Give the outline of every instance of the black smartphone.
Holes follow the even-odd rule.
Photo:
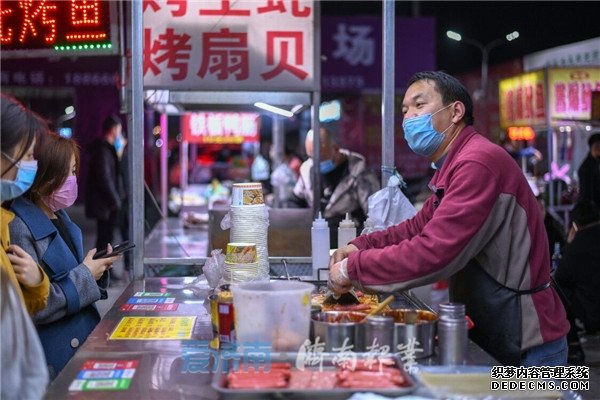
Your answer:
[[[116,256],[132,249],[135,247],[135,244],[128,241],[126,241],[113,247],[112,252],[108,255],[106,249],[97,252],[93,257],[93,259],[107,258],[110,257]]]

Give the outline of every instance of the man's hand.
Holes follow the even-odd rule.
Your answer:
[[[330,258],[329,266],[330,270],[332,269],[333,265],[340,262],[348,257],[352,252],[357,251],[358,251],[358,249],[355,245],[349,244],[347,245],[342,247],[336,250]]]
[[[569,230],[567,239],[567,243],[572,243],[572,242],[574,239],[577,232],[577,229],[573,226],[571,226],[570,230]]]
[[[16,245],[9,246],[7,255],[11,262],[17,279],[22,285],[31,287],[40,284],[43,279],[43,273],[31,256],[20,247]]]
[[[330,267],[329,274],[328,286],[331,291],[337,294],[348,292],[352,287],[352,283],[348,276],[347,269],[347,258],[344,258],[341,262],[337,263]]]

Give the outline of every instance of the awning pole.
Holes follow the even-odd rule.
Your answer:
[[[395,1],[391,1],[383,0],[383,70],[382,107],[381,105],[382,119],[382,167],[392,167],[392,171],[395,165],[394,154],[394,135],[395,131],[394,116],[395,76],[395,16]],[[388,179],[392,175],[384,173],[382,168],[382,187],[386,187]]]

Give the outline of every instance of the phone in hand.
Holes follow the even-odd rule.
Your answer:
[[[113,247],[112,252],[108,255],[106,249],[96,252],[92,259],[94,259],[107,258],[116,256],[121,254],[134,248],[135,244],[128,241],[126,241]]]

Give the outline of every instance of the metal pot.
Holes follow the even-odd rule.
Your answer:
[[[362,351],[362,346],[363,326],[362,321],[367,314],[363,313],[346,311],[328,311],[313,314],[311,320],[313,337],[312,338],[313,344],[318,337],[320,343],[324,343],[326,352],[340,351],[341,347],[345,345],[347,350],[358,351]],[[349,349],[348,346],[354,346]]]
[[[406,351],[408,347],[413,347],[415,358],[424,358],[433,355],[434,349],[436,330],[437,317],[434,313],[424,310],[397,309],[381,313],[381,315],[394,317],[394,335],[392,352]]]

